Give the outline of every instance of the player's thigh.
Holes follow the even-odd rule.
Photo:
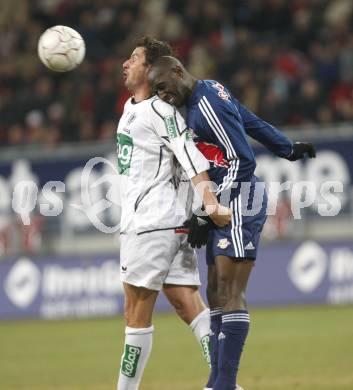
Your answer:
[[[165,280],[164,291],[169,301],[174,307],[179,315],[185,322],[190,323],[196,315],[200,313],[205,307],[205,305],[198,290],[200,284],[200,278],[195,250],[191,248],[187,241],[187,237],[185,234],[181,234],[177,236],[178,238],[178,249],[172,262],[167,276]]]
[[[173,230],[158,231],[142,234],[137,234],[133,233],[121,236],[121,250],[120,254],[121,270],[121,280],[125,283],[138,287],[143,287],[152,290],[159,291],[162,287],[169,272],[173,260],[178,249],[178,243]]]
[[[268,199],[265,187],[263,182],[259,182],[257,178],[254,178],[248,198],[244,196],[242,201],[243,207],[246,206],[246,212],[243,213],[241,223],[242,223],[241,230],[245,258],[256,259],[260,240],[260,236],[267,217],[266,213],[267,209]]]
[[[199,286],[201,285],[197,258],[195,250],[191,247],[187,241],[187,235],[183,234],[175,234],[178,244],[178,248],[172,261],[169,269],[168,274],[164,282],[166,284],[188,286]]]

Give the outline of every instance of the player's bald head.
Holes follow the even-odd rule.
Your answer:
[[[178,107],[184,104],[190,94],[194,84],[194,79],[187,71],[181,62],[177,58],[170,56],[160,56],[151,66],[148,76],[149,81],[152,91],[157,94],[161,99],[166,101],[171,104],[178,106]]]
[[[178,66],[183,67],[183,66],[180,60],[175,57],[171,56],[162,56],[158,58],[153,65],[153,67],[164,69],[172,69]]]
[[[172,56],[161,56],[153,63],[149,73],[149,77],[150,81],[153,81],[156,77],[166,73],[168,73],[172,71],[176,72],[180,72],[184,73],[186,71],[182,63],[176,58]]]

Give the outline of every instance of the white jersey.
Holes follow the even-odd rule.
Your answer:
[[[181,180],[181,166],[189,179],[200,173],[209,169],[209,163],[197,148],[194,143],[183,118],[174,107],[155,96],[135,104],[131,98],[126,102],[123,114],[119,122],[117,133],[118,157],[118,169],[120,176],[122,210],[121,223],[121,233],[154,231],[180,227],[191,214],[192,191],[189,180]]]

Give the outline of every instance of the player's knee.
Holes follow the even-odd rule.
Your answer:
[[[206,293],[208,298],[211,297],[213,297],[217,295],[217,284],[213,285],[208,284],[206,289]]]
[[[243,291],[235,290],[234,295],[233,293],[233,298],[235,303],[237,307],[241,308],[245,308],[246,306],[246,299],[245,292]]]
[[[124,313],[124,318],[127,325],[129,325],[131,323],[132,319],[131,313],[130,312],[125,310]]]
[[[151,326],[151,320],[152,320],[151,316],[147,313],[142,313],[137,311],[133,311],[127,312],[125,310],[125,315],[124,315],[127,327],[138,328],[146,328],[150,326]]]
[[[208,284],[206,290],[206,294],[208,302],[211,307],[215,307],[218,306],[218,291],[217,284],[213,284],[213,285]]]
[[[229,295],[224,299],[224,303],[222,306],[225,311],[240,310],[245,310],[247,306],[246,303],[245,297],[245,293],[243,291],[235,290]]]
[[[225,272],[221,272],[218,274],[217,281],[217,290],[220,291],[225,292],[225,291],[230,289],[234,281],[232,277],[228,274]]]
[[[223,307],[229,299],[230,297],[230,293],[231,289],[230,288],[229,281],[225,278],[220,278],[218,279],[217,288],[217,293],[219,301],[220,302]]]
[[[217,277],[216,275],[213,277],[208,277],[206,292],[211,295],[217,293]]]
[[[125,302],[124,313],[124,317],[127,324],[129,324],[133,319],[133,306],[129,303]]]
[[[233,306],[240,307],[245,307],[246,305],[245,295],[245,291],[239,287],[236,281],[231,279],[226,276],[224,277],[220,276],[218,279],[217,294],[221,304],[223,307],[229,304]]]
[[[147,309],[139,302],[126,301],[124,309],[124,316],[127,326],[137,328],[144,328],[150,326],[152,318],[152,313]]]

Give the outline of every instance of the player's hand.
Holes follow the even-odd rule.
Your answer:
[[[188,241],[192,248],[200,248],[207,243],[210,230],[215,227],[215,226],[209,216],[200,216],[193,214],[191,218],[185,222],[184,226],[190,229],[188,236]]]
[[[296,161],[300,159],[302,159],[307,156],[310,158],[315,158],[316,156],[316,152],[315,148],[311,143],[297,142],[293,144],[293,150],[291,154],[287,159],[290,161]]]
[[[231,219],[232,213],[230,208],[220,205],[219,204],[214,212],[212,212],[208,213],[208,209],[206,206],[206,211],[211,219],[213,223],[219,227],[223,227],[228,225],[231,221]]]

